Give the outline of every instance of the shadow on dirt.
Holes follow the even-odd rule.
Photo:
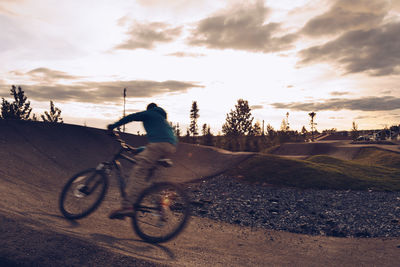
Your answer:
[[[94,240],[94,241],[109,245],[110,246],[117,249],[131,254],[132,253],[139,256],[143,256],[146,255],[145,257],[151,259],[160,261],[171,260],[175,260],[175,254],[171,250],[164,246],[157,244],[151,244],[139,239],[121,238],[116,238],[116,237],[99,233],[94,233],[89,236]],[[147,255],[158,255],[162,252],[166,257],[152,257]],[[159,252],[154,251],[159,250]]]

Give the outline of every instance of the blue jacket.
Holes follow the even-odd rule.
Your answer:
[[[169,124],[166,119],[166,113],[161,107],[156,107],[149,110],[144,111],[130,114],[110,126],[112,129],[133,121],[142,121],[147,134],[148,141],[151,143],[166,142],[176,145],[177,143],[177,139],[172,128]]]

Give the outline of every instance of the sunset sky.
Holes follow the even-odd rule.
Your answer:
[[[255,121],[268,123],[278,130],[288,111],[290,127],[300,131],[303,125],[310,130],[308,113],[314,110],[318,130],[331,129],[350,130],[354,120],[360,129],[376,129],[400,123],[400,0],[279,0],[273,1],[199,0],[0,0],[0,97],[10,100],[10,85],[22,86],[33,108],[32,112],[38,115],[49,109],[49,101],[53,100],[56,106],[60,108],[65,122],[102,128],[121,117],[123,110],[123,88],[127,88],[127,113],[143,110],[149,102],[155,102],[168,111],[168,121],[180,124],[182,132],[186,132],[192,101],[197,101],[200,117],[197,125],[210,124],[213,134],[219,133],[227,115],[240,98],[248,100]],[[131,132],[142,131],[138,123],[131,123],[127,129]]]

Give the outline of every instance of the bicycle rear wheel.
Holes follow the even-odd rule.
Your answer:
[[[135,210],[135,213],[132,219],[133,228],[138,235],[144,240],[151,243],[159,243],[168,241],[177,236],[184,228],[188,221],[190,214],[190,204],[186,195],[180,187],[172,183],[165,182],[163,183],[156,183],[142,192],[134,206]]]
[[[68,219],[79,219],[89,215],[91,213],[96,210],[104,198],[108,185],[108,180],[104,172],[93,169],[87,169],[72,176],[62,190],[59,200],[59,207],[62,214]]]

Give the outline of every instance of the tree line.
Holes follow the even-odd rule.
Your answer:
[[[318,133],[316,129],[316,124],[314,120],[316,113],[312,111],[309,115],[311,119],[310,124],[312,131],[308,132],[304,125],[301,132],[295,131],[290,129],[288,112],[282,122],[280,130],[275,130],[269,123],[264,130],[264,124],[261,126],[259,121],[254,121],[248,101],[243,99],[238,99],[234,108],[227,113],[225,121],[222,127],[222,134],[213,135],[209,124],[203,124],[200,137],[199,132],[199,127],[197,122],[199,117],[199,108],[197,102],[193,100],[190,112],[190,123],[185,135],[182,134],[179,124],[172,125],[176,134],[181,141],[186,142],[218,147],[234,151],[260,151],[285,142],[302,142],[313,139],[314,135]]]
[[[261,151],[286,142],[296,142],[313,141],[320,134],[316,128],[315,118],[317,114],[313,112],[308,113],[310,120],[310,131],[308,131],[304,125],[300,131],[290,129],[289,116],[289,112],[286,113],[286,117],[283,119],[279,130],[275,130],[269,123],[264,128],[264,120],[262,127],[259,121],[254,121],[248,101],[243,99],[238,99],[234,108],[230,112],[226,114],[225,122],[222,126],[222,134],[214,135],[209,124],[204,123],[200,129],[198,125],[198,119],[200,116],[200,112],[197,101],[192,101],[190,113],[190,123],[185,135],[182,135],[179,123],[174,125],[171,123],[175,133],[181,141],[185,142],[219,147],[233,151]],[[13,98],[12,103],[2,98],[0,119],[27,120],[38,121],[36,114],[32,114],[32,109],[25,93],[20,86],[18,87],[11,85],[10,94]],[[40,117],[42,121],[54,123],[63,123],[61,116],[61,110],[54,105],[53,101],[50,100],[50,107],[49,111],[45,111]],[[358,127],[354,121],[350,133],[351,139],[356,140],[359,136]],[[321,134],[335,133],[336,129],[323,130]]]
[[[283,119],[279,130],[275,130],[269,123],[264,129],[264,120],[262,127],[258,121],[254,122],[254,118],[251,113],[251,109],[247,100],[239,99],[234,107],[226,116],[225,122],[222,126],[222,133],[215,136],[211,133],[210,126],[203,123],[202,132],[202,136],[199,136],[197,121],[199,117],[199,109],[196,101],[192,101],[192,106],[190,112],[190,127],[188,128],[185,136],[180,135],[179,123],[174,126],[175,132],[182,141],[218,147],[234,151],[254,151],[256,152],[268,149],[286,142],[314,142],[317,138],[335,134],[340,135],[357,142],[363,131],[359,131],[357,125],[353,120],[350,132],[344,131],[339,133],[336,128],[328,129],[324,130],[320,133],[317,129],[317,124],[315,120],[317,113],[313,111],[308,113],[310,130],[309,132],[304,125],[300,131],[290,129],[289,116],[289,112],[286,113],[286,117]],[[387,137],[391,136],[391,131],[400,135],[400,125],[395,126],[385,127],[380,133],[382,141]]]
[[[197,101],[192,101],[190,113],[190,124],[186,131],[186,135],[182,135],[179,124],[172,125],[176,134],[181,141],[219,147],[235,151],[258,151],[264,148],[288,141],[298,141],[305,138],[308,133],[304,126],[301,133],[290,130],[288,118],[289,113],[287,113],[286,119],[282,121],[281,130],[276,132],[270,124],[266,126],[266,133],[258,121],[254,122],[254,118],[251,113],[251,109],[247,100],[239,99],[234,109],[227,113],[225,122],[222,126],[222,134],[213,135],[209,124],[203,124],[201,128],[201,137],[197,119],[200,117]],[[44,122],[59,123],[63,123],[61,116],[61,110],[54,105],[53,101],[50,100],[50,110],[45,112],[38,118],[37,114],[32,114],[32,110],[31,103],[20,86],[11,85],[10,94],[13,98],[12,102],[2,98],[0,119],[39,121],[39,118]],[[312,119],[312,128],[314,126]]]
[[[32,114],[31,102],[27,100],[25,93],[19,85],[17,89],[13,84],[10,90],[10,94],[14,100],[10,102],[3,98],[2,98],[0,119],[11,120],[27,120],[38,121],[36,114]],[[57,123],[63,123],[63,119],[61,117],[61,110],[54,105],[53,101],[50,100],[50,107],[49,111],[45,111],[40,117],[44,122]]]

